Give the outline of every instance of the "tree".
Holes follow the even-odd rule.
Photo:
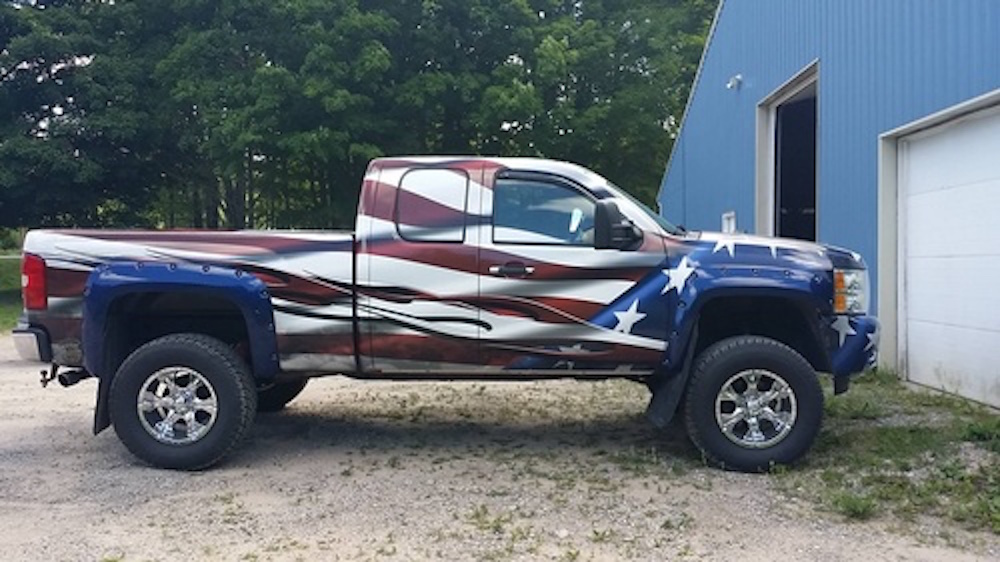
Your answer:
[[[628,2],[563,2],[551,0],[535,4],[540,21],[533,50],[514,54],[495,70],[497,84],[487,89],[479,112],[483,123],[480,150],[507,153],[535,154],[581,162],[614,180],[648,202],[653,201],[698,62],[706,27],[715,3],[702,1],[670,2],[639,0]]]
[[[627,3],[598,0],[157,0],[41,0],[32,5],[0,4],[0,225],[145,225],[213,227],[347,227],[353,220],[356,193],[368,159],[386,154],[461,153],[543,156],[581,162],[652,202],[698,60],[715,0],[635,0]]]
[[[147,211],[164,179],[164,165],[185,160],[180,155],[168,156],[176,142],[160,115],[157,97],[149,95],[152,86],[143,65],[155,53],[156,43],[144,40],[142,46],[133,44],[138,21],[131,7],[85,2],[38,2],[32,7],[0,6],[0,26],[10,31],[0,49],[0,162],[0,225],[96,226],[148,224]]]

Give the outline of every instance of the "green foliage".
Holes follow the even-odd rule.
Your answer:
[[[995,417],[988,419],[974,421],[967,424],[962,431],[962,438],[967,441],[974,442],[996,453],[1000,454],[1000,417]]]
[[[12,229],[0,228],[0,255],[8,254],[13,255],[19,255],[23,242],[24,232],[17,229]]]
[[[0,35],[0,159],[0,224],[7,226],[138,223],[153,191],[150,183],[158,170],[147,164],[156,152],[151,144],[157,139],[148,133],[149,110],[142,82],[141,62],[130,58],[137,53],[124,51],[113,36],[121,26],[107,19],[126,10],[110,10],[108,5],[80,2],[41,2],[35,7],[0,4],[0,25],[13,33]]]
[[[15,326],[16,322],[22,311],[20,263],[19,259],[15,259],[0,257],[0,332],[8,332]]]
[[[358,185],[370,158],[391,154],[459,153],[543,156],[580,162],[604,174],[648,202],[653,200],[699,58],[715,0],[638,0],[631,2],[526,0],[122,0],[112,3],[81,0],[42,0],[34,4],[0,3],[0,194],[0,226],[95,225],[228,227],[347,226],[352,222]]]
[[[810,495],[819,503],[850,519],[862,520],[888,513],[906,520],[927,516],[944,516],[963,523],[969,527],[1000,532],[1000,420],[994,412],[955,397],[935,392],[907,389],[893,372],[879,371],[859,377],[847,394],[829,398],[826,403],[827,423],[804,467],[775,477],[776,482],[791,493]]]
[[[849,519],[864,520],[869,519],[876,514],[877,506],[877,502],[868,496],[864,495],[847,492],[843,492],[834,496],[833,505],[835,509]]]

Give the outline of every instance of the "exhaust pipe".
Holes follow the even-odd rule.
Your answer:
[[[57,379],[61,386],[66,387],[72,386],[83,380],[92,376],[90,373],[82,369],[79,369],[58,373]]]

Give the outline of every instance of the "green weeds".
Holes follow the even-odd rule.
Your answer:
[[[20,265],[20,259],[3,257],[0,261],[0,332],[9,332],[15,325],[22,311]]]
[[[826,409],[827,421],[814,450],[799,469],[772,475],[775,482],[789,492],[809,497],[820,505],[853,520],[865,520],[888,512],[908,521],[919,516],[935,516],[953,520],[971,529],[986,529],[1000,534],[1000,416],[965,400],[934,392],[907,388],[892,372],[880,371],[860,378],[847,395],[828,397]]]
[[[833,501],[833,505],[837,511],[850,519],[861,520],[865,520],[870,518],[876,513],[877,503],[874,499],[867,495],[848,492],[842,492],[834,496]]]

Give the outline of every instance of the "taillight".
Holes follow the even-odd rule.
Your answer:
[[[22,262],[22,294],[24,307],[29,310],[46,310],[47,304],[46,263],[41,257],[31,254],[24,254]]]

